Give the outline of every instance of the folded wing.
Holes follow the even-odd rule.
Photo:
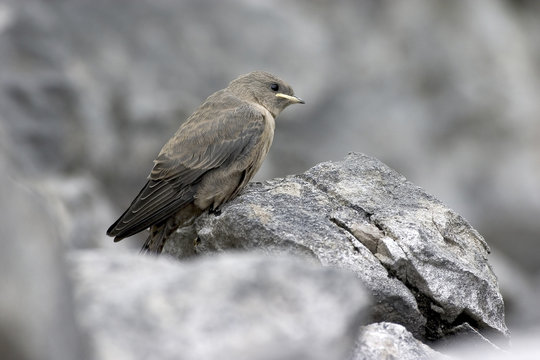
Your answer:
[[[265,123],[264,114],[250,105],[225,94],[211,96],[181,127],[163,148],[155,161],[148,181],[128,208],[116,222],[108,229],[107,234],[115,237],[115,242],[135,234],[151,226],[162,222],[174,215],[181,209],[192,202],[199,183],[206,174],[216,168],[234,166],[239,163],[246,163],[242,159],[250,154],[254,146],[259,143],[264,130]]]

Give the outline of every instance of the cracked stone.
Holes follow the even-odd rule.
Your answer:
[[[488,261],[489,248],[483,238],[461,216],[384,164],[366,155],[351,153],[343,161],[320,163],[303,174],[251,185],[236,199],[223,206],[220,216],[204,214],[195,221],[195,231],[200,243],[191,251],[196,255],[235,249],[256,250],[268,253],[285,253],[299,255],[326,266],[351,270],[371,292],[376,300],[372,310],[372,320],[393,322],[404,325],[416,338],[432,340],[452,335],[452,329],[464,323],[472,324],[479,333],[490,339],[504,339],[509,335],[504,319],[504,306],[496,278]],[[173,242],[182,243],[182,238],[176,238]],[[441,311],[434,311],[431,306],[435,306]]]
[[[368,219],[358,219],[358,212],[349,208],[343,208],[333,213],[330,219],[339,226],[349,232],[373,253],[376,253],[379,240],[384,237],[384,233],[377,227],[370,223]]]
[[[383,237],[379,242],[375,255],[384,266],[396,276],[406,282],[407,276],[406,272],[407,270],[407,255],[395,241],[388,237]]]

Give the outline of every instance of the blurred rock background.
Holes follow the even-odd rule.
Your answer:
[[[0,0],[0,147],[15,179],[39,191],[56,222],[59,235],[69,249],[113,246],[103,233],[142,187],[156,154],[181,123],[209,94],[226,86],[235,76],[257,69],[271,71],[289,82],[308,105],[285,111],[279,118],[273,148],[257,180],[301,172],[321,161],[338,160],[351,151],[359,151],[377,157],[443,201],[470,221],[493,248],[492,261],[505,295],[509,327],[517,330],[538,327],[540,317],[537,305],[540,293],[540,3],[530,0],[432,1],[428,0],[388,1],[283,1],[135,0],[127,1],[85,0]],[[138,246],[129,240],[113,245],[118,248]]]

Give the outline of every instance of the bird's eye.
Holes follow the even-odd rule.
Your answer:
[[[274,91],[278,91],[279,89],[279,85],[276,83],[272,83],[270,86],[271,90]]]

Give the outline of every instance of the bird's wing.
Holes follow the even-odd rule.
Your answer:
[[[115,242],[144,230],[150,226],[161,222],[173,215],[175,211],[181,208],[190,202],[194,193],[192,189],[186,188],[179,191],[175,189],[166,181],[157,181],[149,180],[141,190],[129,207],[120,217],[116,222],[111,225],[107,231],[107,235],[115,237]]]
[[[173,138],[164,146],[157,158],[149,178],[154,180],[163,179],[177,179],[179,186],[191,183],[203,172],[237,161],[244,155],[249,154],[250,150],[259,142],[265,127],[265,114],[259,108],[239,100],[232,96],[221,96],[214,100],[205,102],[180,128]]]
[[[246,103],[227,102],[237,106],[220,106],[220,102],[211,104],[207,101],[186,121],[162,149],[156,160],[148,181],[127,210],[108,230],[107,234],[115,237],[115,242],[145,229],[154,224],[164,221],[193,200],[197,184],[205,173],[213,169],[224,166],[231,166],[249,154],[251,149],[259,142],[265,127],[265,114],[258,109]]]

